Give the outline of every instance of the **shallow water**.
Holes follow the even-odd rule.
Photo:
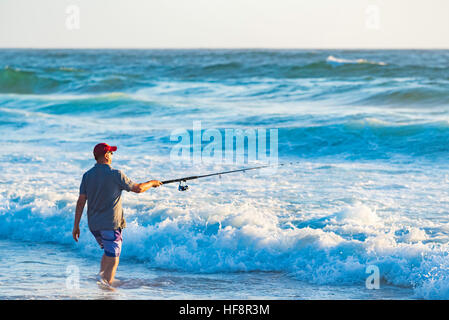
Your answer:
[[[283,272],[251,272],[198,274],[172,271],[152,268],[145,264],[123,259],[120,263],[116,278],[116,291],[103,290],[96,282],[96,272],[100,265],[96,261],[83,259],[77,255],[77,251],[61,245],[38,244],[1,240],[0,249],[9,259],[3,259],[0,269],[2,287],[0,299],[206,299],[281,299],[285,300],[294,299],[410,299],[414,293],[411,289],[394,287],[382,284],[379,290],[367,290],[364,285],[358,286],[321,286],[308,284],[297,280]],[[99,260],[102,254],[98,249]]]

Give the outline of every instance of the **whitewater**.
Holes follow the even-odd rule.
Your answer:
[[[449,162],[449,51],[439,50],[125,50],[10,50],[0,50],[0,299],[231,299],[449,299]],[[278,163],[295,162],[268,174],[257,170],[192,181],[187,192],[178,192],[176,185],[163,186],[143,194],[122,193],[127,225],[117,277],[122,283],[117,293],[105,292],[95,286],[101,252],[88,229],[85,212],[82,220],[80,243],[74,243],[71,234],[81,175],[95,164],[91,150],[98,141],[118,146],[112,166],[125,172],[133,181],[162,180],[242,168],[241,165],[217,162],[173,163],[169,154],[176,143],[169,138],[177,128],[191,132],[194,121],[201,121],[202,129],[216,129],[224,134],[226,129],[278,129]],[[378,290],[369,290],[366,285],[370,265],[379,268],[380,284]],[[73,288],[66,283],[74,269],[79,278],[79,287]]]

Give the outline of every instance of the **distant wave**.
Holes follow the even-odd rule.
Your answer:
[[[396,121],[381,116],[349,115],[331,119],[314,120],[309,116],[276,115],[263,114],[248,116],[229,115],[223,118],[218,115],[212,119],[222,124],[216,128],[224,132],[225,128],[234,126],[252,128],[278,128],[280,156],[309,158],[334,157],[351,160],[358,159],[389,159],[397,156],[420,157],[435,159],[445,159],[449,154],[449,122],[425,120],[415,121],[406,120]],[[172,106],[156,101],[145,101],[124,93],[112,93],[110,94],[87,96],[82,99],[71,98],[51,101],[45,100],[45,103],[35,102],[27,111],[13,108],[0,108],[0,127],[20,128],[39,125],[37,114],[60,116],[60,125],[69,124],[72,118],[86,116],[106,118],[118,121],[123,118],[133,122],[147,116],[153,120],[170,118],[177,119],[186,115],[208,113],[208,109],[199,109],[195,106]],[[169,141],[158,141],[163,144],[170,144]]]
[[[349,119],[341,123],[321,125],[314,125],[309,127],[279,128],[280,144],[280,153],[305,157],[338,156],[350,159],[385,159],[400,154],[405,156],[416,157],[444,158],[448,156],[449,134],[449,125],[447,121],[427,123],[410,123],[398,124],[385,122],[374,118],[364,118],[366,119],[353,120]]]
[[[448,80],[447,67],[442,63],[428,58],[428,62],[418,59],[412,54],[405,54],[401,58],[400,53],[378,52],[337,52],[330,54],[325,52],[293,51],[232,51],[204,52],[200,50],[189,52],[180,51],[170,52],[143,51],[139,52],[115,51],[101,51],[102,61],[98,57],[100,53],[79,51],[73,52],[52,52],[44,53],[21,52],[14,55],[14,52],[0,52],[0,61],[8,61],[9,65],[0,67],[0,93],[35,94],[60,93],[97,93],[133,91],[150,87],[161,81],[195,81],[228,84],[252,81],[256,79],[330,79],[341,78],[350,79],[362,77],[366,79],[366,86],[370,85],[369,79],[384,78],[396,79],[401,78],[428,78],[434,81]],[[28,64],[32,58],[41,63]]]
[[[209,72],[218,72],[223,71],[232,72],[233,70],[237,70],[241,68],[242,68],[242,64],[238,62],[230,62],[226,63],[219,63],[207,65],[202,67],[202,71],[206,73]]]
[[[27,94],[40,93],[57,92],[61,85],[65,81],[56,80],[46,76],[39,76],[36,72],[23,70],[7,67],[0,70],[0,93],[12,93]]]
[[[359,104],[372,105],[387,105],[410,106],[445,106],[449,105],[449,90],[447,89],[427,87],[417,87],[413,88],[386,88],[383,90],[376,93],[367,95],[363,98],[354,100],[353,103],[357,105]]]
[[[93,72],[86,72],[72,68],[63,67],[57,68],[46,68],[34,71],[17,69],[17,68],[6,67],[0,70],[0,93],[28,94],[71,93],[105,93],[129,89],[139,84],[139,80],[137,76],[129,75],[123,76],[118,74],[99,77]],[[150,83],[144,81],[140,85],[150,87]]]
[[[387,107],[391,106],[421,108],[440,106],[449,106],[449,83],[421,84],[410,80],[406,83],[388,80],[373,82],[363,80],[339,82],[332,86],[332,79],[328,82],[318,83],[311,81],[298,82],[274,81],[268,82],[256,81],[246,84],[230,84],[191,82],[155,82],[150,86],[135,90],[114,90],[114,88],[120,89],[125,80],[118,80],[114,85],[103,82],[92,85],[78,93],[62,92],[56,89],[67,84],[39,78],[32,74],[26,83],[10,82],[7,86],[0,88],[0,93],[8,93],[13,95],[0,97],[0,102],[16,98],[46,102],[41,111],[55,113],[60,109],[62,113],[94,111],[99,110],[108,104],[108,109],[113,115],[115,108],[120,108],[125,103],[130,103],[129,107],[139,108],[139,104],[143,107],[149,103],[157,104],[178,103],[186,99],[198,100],[210,107],[217,103],[221,103],[227,99],[253,102],[259,100],[265,103],[269,101],[276,102],[297,101],[302,103],[323,101],[331,105],[343,105]],[[65,111],[63,106],[58,106],[58,100],[67,106]]]
[[[104,118],[118,118],[123,116],[136,117],[140,117],[143,115],[150,115],[159,112],[163,112],[168,115],[172,108],[162,105],[157,102],[138,100],[133,96],[122,92],[110,92],[112,93],[84,95],[84,97],[71,96],[67,99],[64,95],[60,96],[51,103],[46,103],[41,106],[34,107],[33,111],[56,115],[100,115]]]
[[[326,60],[327,63],[333,66],[339,66],[347,64],[371,64],[383,66],[388,65],[384,62],[377,62],[369,61],[365,59],[349,59],[337,58],[333,56],[329,56]]]

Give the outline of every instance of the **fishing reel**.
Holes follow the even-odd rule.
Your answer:
[[[188,188],[188,185],[187,185],[185,180],[181,181],[180,182],[178,188],[179,191],[184,191],[188,190],[189,186]]]

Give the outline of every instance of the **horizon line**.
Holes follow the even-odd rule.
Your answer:
[[[323,47],[319,48],[315,47],[11,47],[4,47],[0,46],[0,50],[76,50],[449,50],[449,47],[426,47],[422,48],[410,47],[375,47],[371,48],[353,47]]]

